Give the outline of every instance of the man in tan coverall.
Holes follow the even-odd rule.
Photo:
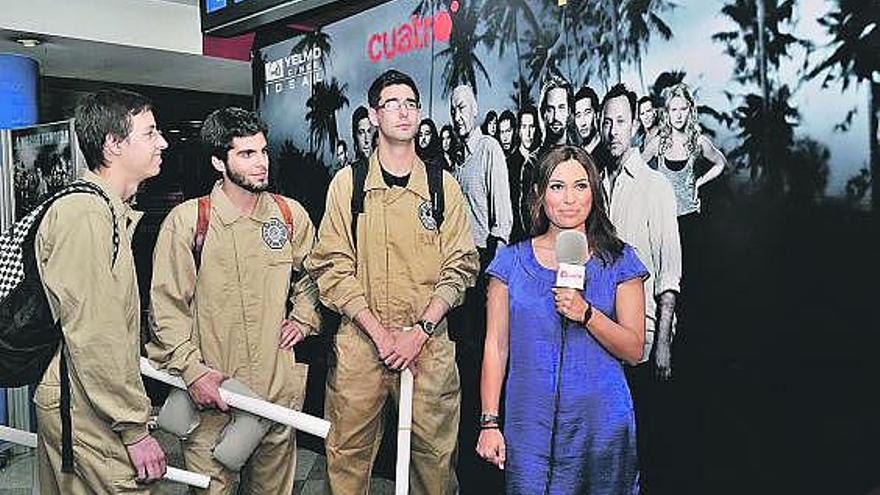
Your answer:
[[[302,261],[313,247],[315,230],[304,209],[294,200],[283,198],[292,213],[292,233],[274,197],[267,191],[269,166],[265,125],[255,113],[229,107],[208,115],[201,132],[202,140],[210,149],[213,166],[224,176],[211,193],[210,220],[198,268],[192,250],[197,223],[198,199],[187,201],[173,209],[162,224],[155,249],[151,295],[155,322],[155,334],[147,347],[149,356],[172,374],[180,375],[189,387],[190,396],[201,409],[200,424],[184,443],[184,456],[188,469],[212,476],[209,494],[235,493],[240,475],[225,468],[214,459],[211,453],[230,417],[227,406],[218,394],[218,387],[228,376],[240,380],[263,399],[291,409],[302,408],[308,366],[294,362],[293,344],[320,329],[316,287],[302,268]],[[294,429],[274,423],[241,473],[248,482],[240,494],[291,494],[294,481],[296,451]]]
[[[389,395],[399,400],[399,371],[407,367],[417,370],[414,384],[410,494],[456,494],[457,486],[452,465],[456,446],[460,391],[454,344],[448,339],[445,316],[448,310],[461,302],[465,289],[474,283],[479,261],[470,230],[465,200],[453,176],[443,172],[444,220],[438,231],[432,212],[425,164],[417,158],[413,144],[419,121],[419,94],[411,77],[391,69],[375,80],[368,93],[370,120],[379,128],[378,149],[371,155],[365,185],[364,213],[359,215],[356,244],[351,234],[353,177],[351,166],[338,172],[329,187],[326,210],[319,232],[319,243],[305,264],[318,285],[323,303],[344,316],[334,344],[336,361],[328,376],[325,416],[333,424],[326,440],[328,493],[340,495],[368,494],[370,472],[382,435],[383,407]],[[400,328],[413,326],[412,331],[402,332]]]
[[[38,423],[38,458],[41,493],[67,495],[125,493],[150,493],[150,487],[139,483],[159,480],[165,473],[165,454],[146,429],[151,405],[144,390],[138,363],[140,352],[140,302],[130,240],[142,213],[133,211],[126,202],[135,192],[140,182],[159,173],[162,152],[168,145],[157,129],[150,102],[138,93],[108,90],[86,96],[76,110],[76,130],[80,147],[90,169],[81,178],[101,188],[111,200],[113,214],[104,199],[92,194],[72,194],[54,202],[42,220],[35,243],[38,266],[53,315],[60,320],[63,330],[70,387],[74,473],[62,473],[59,349],[46,371],[34,394]],[[113,263],[113,226],[115,222],[119,233],[117,257]]]

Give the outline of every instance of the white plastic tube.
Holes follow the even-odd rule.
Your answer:
[[[409,491],[409,470],[411,450],[412,412],[414,378],[411,369],[407,368],[400,373],[400,392],[398,418],[398,430],[397,451],[396,472],[395,495],[407,495]],[[411,330],[411,327],[407,327],[403,330]]]
[[[413,386],[413,374],[408,368],[401,371],[400,382],[399,416],[396,473],[395,495],[407,495],[409,491],[409,471],[411,448],[412,414]]]
[[[210,477],[208,476],[168,466],[164,478],[165,480],[188,485],[203,489],[207,489],[210,483]]]
[[[37,448],[37,435],[34,433],[8,427],[0,425],[0,440],[32,448]]]
[[[326,420],[274,404],[265,400],[253,398],[225,390],[221,385],[220,392],[221,398],[232,407],[294,428],[323,438],[329,433],[330,423]],[[156,369],[146,358],[141,357],[140,366],[143,375],[184,390],[188,389],[182,379]]]
[[[184,470],[168,466],[164,478],[167,481],[180,483],[204,489],[208,488],[210,481],[210,477],[205,475]],[[37,435],[31,432],[15,429],[0,425],[0,440],[6,441],[32,448],[37,448]]]

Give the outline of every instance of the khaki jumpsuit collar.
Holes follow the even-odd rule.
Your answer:
[[[211,193],[211,197],[212,209],[216,212],[219,219],[225,226],[231,225],[240,218],[246,216],[237,206],[235,206],[225,193],[220,186],[222,182],[218,182],[214,187]],[[278,208],[268,192],[264,192],[259,194],[253,213],[248,217],[263,223],[267,222],[273,217],[279,216]]]
[[[143,212],[132,209],[130,205],[122,200],[121,196],[113,188],[104,178],[90,170],[85,170],[81,178],[86,181],[94,184],[101,188],[110,200],[115,216],[114,220],[118,222],[121,219],[127,220],[123,224],[130,233],[132,233],[138,222],[143,217]]]
[[[410,178],[405,189],[411,191],[420,197],[425,200],[430,200],[430,195],[428,190],[426,166],[418,157],[414,157]],[[374,189],[389,189],[383,178],[377,151],[370,156],[369,168],[365,183],[364,190],[367,191]]]

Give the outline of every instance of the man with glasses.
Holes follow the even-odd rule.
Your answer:
[[[151,409],[139,371],[140,341],[140,303],[131,240],[142,213],[134,211],[128,203],[141,181],[160,173],[161,155],[168,145],[157,128],[150,100],[129,91],[105,90],[86,96],[76,109],[76,135],[89,169],[81,178],[102,190],[112,206],[94,194],[70,194],[54,202],[45,214],[35,237],[36,259],[50,308],[63,329],[64,345],[59,347],[36,389],[34,399],[38,422],[38,459],[41,494],[150,493],[156,488],[144,484],[161,479],[166,469],[165,454],[146,428]],[[66,473],[61,459],[71,453],[62,448],[62,413],[72,415],[73,469]],[[70,410],[59,407],[62,395],[61,367],[63,362],[69,378]]]
[[[464,198],[454,178],[443,170],[442,191],[444,199],[443,222],[438,222],[432,207],[426,166],[416,155],[415,140],[420,118],[419,93],[411,77],[390,69],[375,80],[368,91],[370,121],[378,128],[378,146],[366,164],[347,167],[335,175],[328,190],[326,210],[319,229],[319,242],[306,262],[306,268],[318,285],[321,302],[343,316],[334,343],[335,364],[328,371],[325,414],[332,426],[326,441],[327,467],[327,494],[368,494],[370,474],[382,435],[387,400],[399,401],[399,372],[409,367],[414,373],[410,494],[457,494],[457,483],[453,471],[459,416],[459,378],[455,365],[455,346],[448,338],[446,313],[461,301],[466,287],[473,285],[478,266],[477,255],[470,233]],[[362,212],[354,212],[355,166],[366,166]]]

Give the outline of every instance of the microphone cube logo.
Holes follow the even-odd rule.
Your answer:
[[[585,270],[585,266],[581,265],[574,265],[566,263],[559,263],[555,287],[583,290],[584,288],[586,276]]]
[[[283,58],[278,60],[268,62],[265,67],[265,79],[267,83],[276,81],[284,77],[284,62]]]

